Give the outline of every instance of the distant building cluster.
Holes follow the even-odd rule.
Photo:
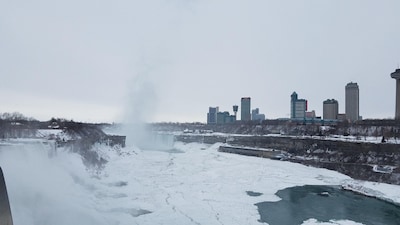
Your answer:
[[[251,117],[253,121],[259,120],[260,121],[265,120],[265,116],[264,114],[260,114],[259,109],[260,108],[255,108],[257,109],[253,109],[252,112]]]
[[[227,111],[220,112],[218,107],[209,107],[209,111],[207,114],[207,124],[226,124],[233,123],[238,120],[237,117],[237,113],[239,110],[239,106],[237,105],[233,105],[232,110],[233,108],[233,115],[232,115]],[[240,120],[243,121],[253,121],[257,120],[261,121],[266,119],[264,114],[260,114],[259,108],[258,108],[251,110],[251,98],[249,97],[243,97],[242,99],[241,97],[240,113],[241,117]]]
[[[359,102],[359,87],[357,83],[351,82],[345,86],[345,113],[339,113],[339,102],[333,98],[323,101],[323,113],[322,118],[316,115],[315,110],[308,111],[308,101],[305,99],[300,99],[297,93],[293,92],[290,97],[290,120],[302,120],[306,121],[308,120],[339,121],[345,121],[354,122],[363,119],[360,115]],[[237,113],[239,109],[239,105],[233,105],[233,116],[227,111],[219,112],[219,107],[209,107],[209,111],[207,114],[207,124],[221,124],[232,123],[238,120],[237,117]],[[260,113],[259,107],[251,110],[251,97],[242,97],[240,108],[241,121],[261,121],[265,120],[265,115]],[[400,121],[400,68],[394,71],[391,75],[392,78],[396,80],[396,106],[395,119]]]
[[[219,112],[219,107],[209,107],[209,111],[207,114],[207,124],[221,124],[232,123],[236,121],[236,114],[234,115],[230,115],[229,111]]]
[[[295,91],[291,96],[291,119],[298,120],[317,119],[327,121],[342,121],[347,120],[351,122],[363,119],[359,114],[359,87],[357,83],[349,82],[345,87],[345,113],[339,113],[339,102],[334,99],[328,99],[323,102],[323,114],[322,118],[317,116],[314,111],[307,112],[308,108],[307,100],[303,99],[299,99],[297,94]]]

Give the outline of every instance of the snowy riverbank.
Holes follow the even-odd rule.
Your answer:
[[[400,186],[396,185],[392,185],[383,183],[371,182],[355,180],[346,180],[342,185],[342,187],[346,190],[352,191],[366,196],[372,197],[386,201],[398,205],[400,205]]]

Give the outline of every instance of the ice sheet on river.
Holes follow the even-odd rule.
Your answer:
[[[5,173],[15,224],[63,225],[72,224],[88,225],[93,224],[130,224],[210,224],[258,224],[259,215],[255,203],[266,201],[276,201],[280,199],[274,194],[279,190],[289,187],[301,185],[339,185],[348,181],[349,177],[330,170],[314,168],[292,163],[218,152],[218,144],[211,145],[175,143],[175,151],[146,151],[133,147],[118,149],[101,146],[96,146],[95,150],[109,161],[101,171],[90,171],[82,163],[80,156],[60,150],[52,157],[45,151],[33,151],[27,147],[19,151],[0,151],[0,162]],[[357,224],[350,221],[319,223],[311,218],[303,224]],[[391,185],[390,193],[400,193],[400,189]],[[263,194],[258,196],[248,196],[249,191]]]

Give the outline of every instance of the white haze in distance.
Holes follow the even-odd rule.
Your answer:
[[[156,92],[158,107],[148,119],[152,121],[206,121],[206,114],[209,106],[219,106],[221,110],[232,111],[232,104],[240,105],[240,97],[248,96],[252,98],[252,107],[257,108],[269,118],[288,117],[290,109],[290,96],[293,91],[309,101],[309,110],[316,110],[317,115],[322,115],[322,101],[333,98],[339,100],[339,112],[344,113],[344,87],[349,81],[357,82],[360,87],[360,114],[365,118],[394,118],[395,82],[390,76],[400,62],[400,13],[400,0],[375,1],[371,0],[284,0],[280,1],[264,0],[241,1],[237,0],[204,1],[192,0],[106,1],[46,0],[1,1],[0,6],[0,92],[1,112],[19,111],[24,114],[42,120],[58,117],[83,121],[120,122],[124,120],[126,97],[133,87],[132,81],[150,76],[151,84]],[[142,72],[151,67],[150,75]]]

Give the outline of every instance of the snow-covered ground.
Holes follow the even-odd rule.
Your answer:
[[[79,224],[86,225],[94,224],[98,225],[165,224],[230,224],[260,224],[258,210],[254,204],[265,201],[280,201],[275,193],[279,190],[289,187],[301,185],[340,185],[355,182],[346,176],[330,170],[309,167],[293,163],[218,152],[219,144],[207,145],[196,143],[184,144],[179,142],[174,145],[175,151],[159,151],[141,150],[133,146],[121,149],[98,145],[93,149],[109,161],[101,171],[88,170],[83,164],[80,156],[58,148],[57,154],[49,154],[52,149],[42,145],[23,145],[9,149],[5,147],[0,148],[0,165],[3,169],[8,189],[12,212],[14,217],[14,224],[61,225]],[[377,184],[365,182],[358,183],[396,202],[400,202],[400,186]],[[340,224],[355,225],[357,221],[327,221],[319,222],[310,217],[303,225],[326,224]],[[249,196],[246,191],[261,192],[260,196]]]

